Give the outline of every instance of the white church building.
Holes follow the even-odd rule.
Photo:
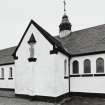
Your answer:
[[[20,41],[18,45],[17,46],[1,50],[0,51],[0,93],[1,95],[3,90],[4,94],[7,91],[11,91],[15,95],[19,95],[36,96],[53,97],[55,98],[63,95],[69,93],[69,94],[76,93],[100,93],[105,94],[105,25],[101,25],[77,31],[72,32],[71,29],[71,24],[69,21],[68,17],[65,13],[62,18],[62,22],[59,26],[59,35],[55,37],[51,35],[44,29],[35,22],[36,21],[31,20]]]

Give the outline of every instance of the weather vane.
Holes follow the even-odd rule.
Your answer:
[[[66,1],[65,0],[63,1],[64,5],[64,13],[66,13]]]

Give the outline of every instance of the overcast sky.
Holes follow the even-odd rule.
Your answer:
[[[59,29],[58,27],[61,21],[61,18],[63,14],[63,0],[0,0],[0,49],[10,47],[18,44],[27,26],[31,19],[35,20],[35,21],[50,33],[54,36],[59,34]],[[95,25],[105,24],[105,0],[66,0],[67,2],[67,13],[72,24],[72,31],[83,29],[88,27],[97,26]]]

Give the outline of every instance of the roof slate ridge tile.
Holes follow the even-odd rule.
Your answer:
[[[92,29],[95,29],[100,27],[105,26],[105,24],[99,24],[101,25],[96,25],[91,27],[85,28],[79,30],[73,31],[70,33],[81,32],[79,31],[84,31]]]

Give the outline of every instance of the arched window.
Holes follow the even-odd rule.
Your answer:
[[[34,58],[34,46],[36,42],[36,40],[33,34],[32,34],[28,42],[28,43],[30,46],[29,50],[30,52],[30,58]]]
[[[67,69],[67,60],[65,58],[64,63],[64,76],[68,76]]]
[[[74,61],[73,62],[73,74],[75,74],[79,73],[79,64],[77,60],[76,60]]]
[[[104,59],[102,58],[98,58],[96,61],[96,72],[99,73],[103,73],[104,71]]]
[[[91,63],[89,59],[86,59],[84,62],[84,73],[91,73]]]
[[[29,46],[30,57],[28,59],[29,62],[36,62],[36,58],[34,56],[34,46],[36,42],[36,40],[34,36],[34,34],[32,34],[28,42]]]

